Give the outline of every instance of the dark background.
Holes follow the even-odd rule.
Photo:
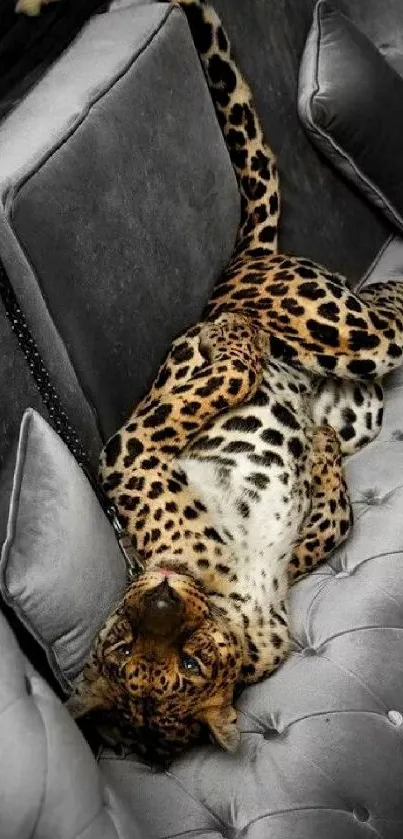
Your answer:
[[[35,82],[41,77],[49,66],[66,47],[90,16],[97,11],[104,11],[110,4],[101,0],[62,0],[44,8],[39,16],[30,18],[25,15],[15,13],[16,0],[0,0],[0,120],[4,117],[18,102]]]

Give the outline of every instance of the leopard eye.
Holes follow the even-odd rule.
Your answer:
[[[128,642],[123,642],[123,641],[116,644],[105,651],[106,656],[113,654],[117,654],[123,657],[129,657],[132,652],[132,644]]]
[[[189,655],[183,654],[181,657],[181,664],[182,668],[188,672],[192,673],[196,675],[201,674],[201,669],[199,663],[195,657]]]

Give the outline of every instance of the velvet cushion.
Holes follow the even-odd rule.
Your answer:
[[[306,43],[300,67],[298,105],[300,118],[312,141],[334,166],[348,178],[372,203],[378,207],[399,230],[403,231],[403,162],[402,145],[403,123],[403,80],[362,32],[358,30],[350,20],[331,6],[326,0],[320,0],[315,9],[313,24]]]
[[[96,633],[121,596],[126,582],[125,564],[110,524],[103,512],[90,484],[65,445],[40,415],[30,408],[25,412],[21,427],[8,522],[7,538],[2,549],[0,569],[0,586],[4,598],[43,647],[58,681],[67,692],[72,681],[82,668]]]
[[[0,135],[0,252],[16,296],[29,324],[43,360],[94,466],[100,448],[99,435],[104,441],[120,426],[152,380],[174,337],[200,318],[215,281],[232,254],[239,222],[239,196],[236,180],[184,13],[169,3],[141,3],[93,18],[36,87],[2,124]]]

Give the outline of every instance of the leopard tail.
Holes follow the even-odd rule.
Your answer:
[[[238,234],[235,257],[246,252],[253,254],[253,250],[264,247],[266,253],[277,253],[278,226],[280,209],[278,174],[274,153],[264,141],[262,127],[254,103],[250,88],[240,71],[233,57],[230,41],[215,10],[203,0],[171,0],[185,12],[204,71],[238,184],[241,198],[241,220]]]

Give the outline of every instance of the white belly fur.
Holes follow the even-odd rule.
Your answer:
[[[178,463],[186,473],[190,484],[208,509],[215,527],[230,547],[240,588],[251,593],[256,586],[261,587],[263,570],[265,575],[268,602],[284,598],[287,586],[286,569],[303,520],[308,510],[309,502],[301,489],[303,480],[308,477],[305,469],[298,475],[298,460],[287,449],[287,440],[294,432],[287,433],[272,411],[272,406],[279,403],[291,406],[302,426],[298,436],[308,451],[312,437],[312,422],[306,390],[298,395],[283,388],[284,376],[280,365],[276,363],[273,370],[270,363],[263,389],[269,397],[269,405],[247,404],[217,419],[204,436],[216,440],[222,435],[223,442],[212,447],[202,448],[189,451]],[[283,465],[254,466],[248,453],[230,454],[235,464],[223,469],[220,463],[226,456],[225,450],[229,443],[242,439],[253,443],[255,454],[259,455],[269,448],[260,435],[266,428],[280,431],[284,436],[284,445],[275,448],[282,459]],[[254,417],[262,423],[255,433],[243,434],[236,430],[226,430],[225,425],[228,417]],[[267,485],[251,498],[254,487],[248,478],[255,472],[267,475]],[[246,518],[241,512],[242,501],[246,503],[249,511]],[[279,586],[274,593],[271,583],[274,576]],[[301,382],[306,384],[306,379],[301,376]],[[226,474],[223,482],[223,470]]]
[[[220,534],[226,540],[226,532],[232,535],[231,547],[236,563],[236,570],[240,588],[247,587],[248,591],[254,588],[254,581],[261,583],[261,569],[266,569],[269,580],[272,574],[281,579],[282,572],[291,557],[292,546],[297,537],[305,511],[299,509],[299,500],[293,493],[287,493],[288,501],[284,502],[284,486],[271,466],[271,482],[261,494],[261,502],[249,504],[250,514],[247,521],[241,517],[237,509],[237,501],[244,496],[242,489],[242,472],[250,469],[250,464],[239,462],[228,487],[224,489],[217,482],[217,468],[211,463],[184,458],[180,463],[197,495],[209,509],[214,525]],[[239,456],[240,461],[246,461],[245,456]]]

